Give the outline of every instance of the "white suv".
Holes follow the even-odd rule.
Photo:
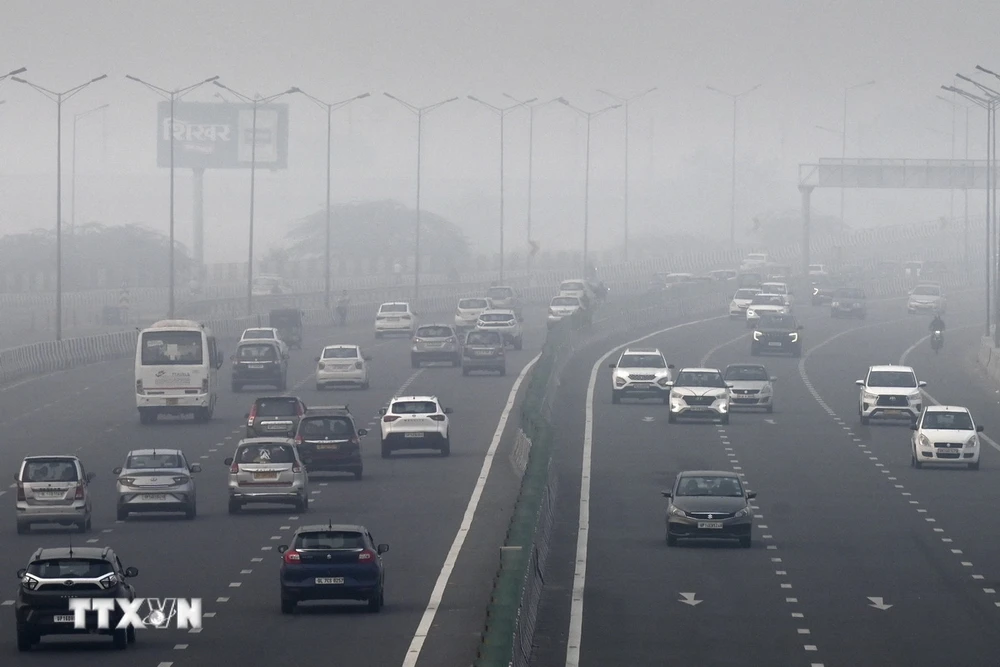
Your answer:
[[[621,355],[618,361],[610,363],[609,367],[613,369],[612,378],[612,403],[619,404],[624,397],[650,398],[660,399],[665,403],[669,402],[672,365],[668,364],[659,349],[626,349]]]
[[[276,342],[281,350],[283,355],[287,355],[290,351],[287,345],[282,339],[278,329],[270,327],[254,327],[245,329],[239,342],[257,340],[262,340]]]
[[[916,423],[920,417],[923,406],[923,397],[920,389],[927,384],[923,381],[918,382],[913,368],[905,366],[891,365],[870,366],[865,380],[857,380],[856,384],[861,388],[859,400],[859,416],[862,425],[867,425],[871,419],[889,419],[906,420]]]
[[[450,452],[450,423],[448,415],[452,413],[451,408],[442,407],[436,396],[407,396],[393,398],[388,407],[380,408],[381,420],[381,458],[389,458],[394,451],[418,449],[437,449],[442,456],[448,456]]]
[[[504,310],[495,309],[484,311],[479,317],[476,324],[477,329],[485,331],[496,331],[502,334],[505,344],[512,344],[515,350],[521,350],[523,345],[523,333],[521,325],[514,310]]]
[[[459,298],[454,319],[454,325],[457,330],[467,330],[475,328],[479,316],[485,311],[491,308],[491,303],[489,299],[485,297]]]
[[[684,368],[678,372],[676,379],[668,384],[671,388],[669,399],[669,408],[668,423],[674,423],[681,417],[719,419],[722,424],[728,424],[730,419],[730,386],[725,380],[720,370],[707,368]]]
[[[416,328],[417,320],[416,315],[407,302],[388,302],[381,305],[375,319],[374,330],[376,339],[388,334],[406,334],[412,336]]]
[[[922,468],[925,463],[939,464],[966,465],[973,470],[979,469],[980,457],[980,444],[978,434],[984,430],[983,426],[977,426],[967,408],[954,406],[928,406],[917,423],[912,426],[914,433],[912,439],[911,465],[916,468]]]
[[[729,305],[729,315],[731,319],[745,319],[747,309],[757,294],[761,293],[761,288],[740,288],[735,293]]]

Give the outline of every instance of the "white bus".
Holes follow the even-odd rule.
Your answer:
[[[218,369],[222,366],[224,358],[211,331],[195,321],[187,320],[162,320],[141,331],[137,343],[135,361],[135,383],[137,407],[141,424],[154,423],[160,414],[193,414],[196,421],[207,422],[212,418],[218,391]]]

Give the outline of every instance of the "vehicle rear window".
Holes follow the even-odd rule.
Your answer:
[[[147,469],[178,468],[182,467],[180,455],[175,454],[142,454],[128,457],[125,468],[130,469]]]
[[[269,329],[249,329],[244,332],[242,339],[274,339],[275,337],[274,332]]]
[[[363,549],[367,546],[363,534],[355,531],[339,531],[311,532],[304,532],[297,535],[293,548],[305,550],[315,549],[316,550]]]
[[[930,285],[922,285],[913,289],[912,293],[913,295],[932,296],[941,296],[941,287]]]
[[[786,294],[787,288],[784,284],[778,283],[765,283],[761,286],[763,291],[773,294]]]
[[[780,296],[772,294],[757,294],[752,301],[752,305],[784,305],[784,300]]]
[[[141,347],[141,365],[185,365],[202,364],[203,358],[202,331],[147,331],[142,334]]]
[[[354,427],[352,421],[345,417],[308,417],[301,421],[298,433],[303,439],[328,439],[349,438],[354,436]]]
[[[473,331],[468,334],[466,340],[466,345],[471,346],[479,345],[486,346],[493,346],[502,344],[500,334],[496,332]]]
[[[273,398],[271,399],[258,399],[256,403],[256,415],[259,417],[290,417],[298,415],[298,402],[293,398]]]
[[[296,462],[292,446],[277,444],[255,444],[253,445],[244,445],[240,447],[235,458],[238,463],[249,464],[286,464]]]
[[[63,459],[34,459],[25,463],[22,476],[22,482],[69,482],[78,481],[78,476],[75,461]]]
[[[487,297],[495,299],[506,299],[514,296],[513,289],[509,287],[494,287],[487,290]]]
[[[769,377],[765,369],[760,366],[731,366],[726,369],[725,377],[727,380],[742,381],[768,381]]]
[[[417,337],[428,338],[446,338],[451,337],[455,334],[448,326],[426,326],[418,328],[416,335]]]
[[[433,414],[437,412],[437,405],[432,401],[396,401],[392,406],[390,411],[394,414]]]
[[[583,282],[565,282],[561,284],[560,289],[563,291],[583,291],[585,288]]]
[[[349,347],[341,347],[339,348],[329,348],[323,350],[323,359],[355,359],[359,357],[357,348]]]
[[[52,559],[32,562],[27,568],[28,573],[43,579],[78,579],[83,578],[96,579],[113,572],[113,568],[109,562],[102,560],[96,560],[72,558]]]
[[[753,299],[754,296],[760,293],[759,289],[746,288],[748,289],[738,289],[734,296],[734,299]]]
[[[553,298],[550,305],[553,306],[572,307],[580,305],[580,299],[576,297],[561,296]]]
[[[488,300],[481,298],[460,299],[458,303],[458,308],[463,309],[484,309],[488,307]]]
[[[843,298],[854,299],[864,299],[865,295],[864,291],[860,289],[840,289],[835,293],[837,297]]]
[[[405,313],[409,310],[407,304],[381,304],[379,312],[384,313]]]
[[[797,327],[796,321],[793,316],[773,314],[763,314],[759,324],[759,328],[792,329]]]
[[[241,360],[268,361],[274,361],[277,357],[277,353],[274,345],[260,344],[253,345],[239,345],[237,352],[237,358]]]
[[[485,313],[480,316],[480,320],[487,322],[492,322],[499,323],[512,321],[515,317],[511,314],[507,313]]]

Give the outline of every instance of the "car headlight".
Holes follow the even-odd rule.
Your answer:
[[[772,385],[768,383],[762,386],[759,393],[762,394],[771,394],[773,391]]]
[[[748,308],[747,311],[747,316],[753,318],[751,317],[756,317],[756,312],[754,309]]]
[[[922,396],[920,392],[916,393],[908,396],[908,401],[913,402],[920,403],[922,400]]]
[[[791,342],[797,342],[800,335],[796,332],[792,332],[789,334]]]
[[[762,333],[759,331],[755,330],[753,333],[753,338],[755,341],[759,341],[762,337]]]
[[[979,443],[977,436],[973,435],[969,439],[965,444],[966,447],[973,448],[978,447]]]
[[[840,302],[838,301],[833,301],[831,305],[832,307],[836,308],[840,307]]]
[[[118,583],[117,576],[113,573],[105,576],[100,579],[98,583],[104,589],[109,589],[113,587]]]
[[[733,518],[742,518],[746,517],[750,515],[750,507],[745,507],[734,514]]]
[[[739,305],[735,300],[730,302],[730,309],[738,308],[740,306]]]
[[[25,574],[21,579],[21,583],[23,587],[29,590],[34,590],[37,586],[39,582],[36,578],[29,574]]]
[[[666,375],[659,377],[656,381],[658,385],[662,387],[666,385],[666,383],[670,381],[670,379],[669,375]]]
[[[863,394],[863,398],[864,402],[873,402],[877,400],[877,395],[866,391]]]
[[[924,434],[920,434],[918,438],[918,443],[923,447],[930,447],[930,442],[928,438]]]
[[[668,512],[671,516],[685,517],[687,516],[685,512],[674,505],[670,505]]]
[[[626,379],[620,376],[615,376],[614,381],[615,385],[619,387],[623,386],[627,383]]]

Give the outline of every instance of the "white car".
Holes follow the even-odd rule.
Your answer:
[[[374,327],[375,338],[380,338],[387,334],[404,334],[412,336],[417,326],[417,319],[408,302],[388,302],[380,305],[379,310],[376,315]]]
[[[750,269],[762,267],[770,262],[766,253],[748,253],[739,267],[742,269]]]
[[[442,456],[448,456],[450,452],[450,421],[448,416],[452,413],[452,409],[443,407],[436,396],[405,396],[393,398],[388,406],[380,409],[381,443],[381,458],[389,458],[395,450],[437,449]]]
[[[253,280],[251,290],[252,296],[266,296],[281,295],[290,293],[291,291],[282,278],[274,275],[260,275]]]
[[[278,343],[283,355],[289,355],[289,349],[287,345],[281,338],[277,329],[269,327],[246,328],[240,338],[240,342],[254,340],[262,340],[273,341]]]
[[[485,297],[461,298],[457,305],[454,321],[456,330],[465,331],[475,328],[478,318],[484,311],[489,310],[492,306],[490,299]]]
[[[358,345],[344,344],[337,344],[324,347],[320,355],[316,360],[317,365],[315,375],[316,390],[320,391],[332,386],[340,385],[355,386],[361,389],[368,389],[370,384],[368,362],[372,358],[364,353]]]
[[[565,318],[572,316],[583,308],[582,300],[577,296],[565,295],[560,295],[552,298],[550,302],[547,318],[547,326],[552,326]]]
[[[496,331],[502,334],[505,344],[511,344],[515,350],[521,350],[523,345],[523,333],[521,325],[514,311],[494,309],[483,312],[477,321],[476,326],[477,330]]]
[[[909,294],[907,305],[907,313],[914,314],[921,312],[944,314],[946,309],[946,299],[944,295],[942,287],[938,284],[922,283],[913,288]]]
[[[825,275],[828,273],[824,264],[810,264],[808,267],[808,275],[813,276]]]
[[[857,380],[856,384],[860,387],[859,408],[860,423],[865,426],[873,419],[886,419],[907,420],[915,424],[919,419],[923,408],[923,398],[921,390],[928,383],[918,380],[912,367],[893,365],[878,365],[870,367],[864,380]]]
[[[559,287],[559,295],[564,296],[577,296],[584,304],[588,304],[593,301],[594,295],[588,285],[586,280],[582,279],[563,280]]]
[[[612,404],[619,404],[623,398],[629,397],[642,398],[657,398],[668,404],[670,394],[671,370],[675,367],[667,363],[660,349],[628,349],[621,354],[618,361],[608,364],[612,370]]]
[[[746,310],[746,316],[747,328],[755,328],[763,313],[768,313],[785,315],[791,312],[785,299],[782,295],[765,293],[761,292],[753,297]]]
[[[728,424],[730,419],[730,387],[725,380],[720,370],[707,368],[684,368],[678,372],[676,378],[667,385],[671,387],[669,398],[669,408],[668,423],[675,423],[677,419],[682,417],[718,419],[724,424]]]
[[[740,288],[735,293],[729,305],[729,314],[731,319],[746,319],[746,311],[756,295],[761,293],[761,288]]]
[[[769,281],[761,284],[760,287],[762,293],[777,294],[784,297],[787,305],[791,308],[793,302],[791,290],[786,282],[780,281]]]
[[[925,463],[937,464],[966,465],[973,470],[979,469],[980,461],[980,445],[978,433],[984,432],[983,426],[977,426],[967,408],[955,406],[928,406],[924,411],[918,423],[913,425],[911,465],[916,468],[922,468]]]

